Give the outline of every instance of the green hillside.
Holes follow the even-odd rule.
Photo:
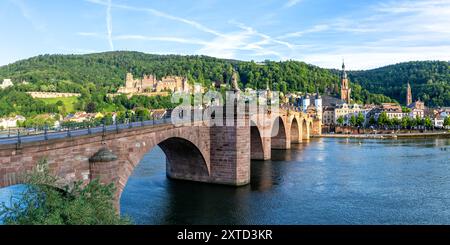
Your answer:
[[[11,78],[17,83],[24,80],[30,83],[25,85],[17,85],[16,90],[29,91],[85,92],[89,88],[95,87],[106,92],[115,92],[119,86],[123,85],[126,72],[130,71],[136,76],[142,76],[142,74],[154,74],[159,78],[166,75],[175,75],[188,76],[189,80],[199,82],[206,86],[218,81],[222,83],[229,83],[231,79],[233,68],[237,70],[239,74],[241,86],[261,89],[265,89],[267,84],[273,89],[285,92],[290,91],[300,91],[315,92],[317,86],[320,92],[329,91],[335,95],[338,91],[339,77],[329,70],[295,61],[276,62],[268,61],[260,63],[220,59],[204,56],[155,55],[136,52],[119,51],[111,52],[81,55],[43,55],[19,61],[9,65],[0,67],[0,79]],[[378,103],[392,101],[388,97],[370,93],[357,84],[353,84],[354,97],[358,102]]]
[[[406,97],[406,89],[408,81],[411,84],[414,101],[419,98],[429,106],[450,106],[450,63],[441,61],[415,61],[386,66],[372,70],[362,71],[352,71],[348,73],[351,81],[358,83],[364,88],[373,93],[381,93],[395,99],[405,105]]]

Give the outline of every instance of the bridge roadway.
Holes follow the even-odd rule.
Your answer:
[[[104,127],[102,126],[69,130],[49,131],[46,135],[45,133],[41,133],[33,135],[20,135],[20,142],[25,143],[41,141],[55,139],[61,139],[66,138],[86,135],[104,132],[111,132],[124,129],[148,126],[155,125],[170,124],[170,118],[162,118],[164,119],[152,120],[148,120],[137,122],[108,125]],[[12,135],[8,137],[0,137],[0,145],[5,144],[15,144],[19,143],[19,136]]]

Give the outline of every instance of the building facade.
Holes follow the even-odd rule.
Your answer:
[[[135,79],[131,73],[127,73],[125,83],[125,87],[120,87],[117,93],[131,94],[135,93],[156,92],[161,92],[165,91],[174,92],[190,92],[194,90],[193,86],[189,85],[187,79],[182,77],[176,76],[168,76],[164,77],[160,80],[156,80],[156,76],[152,75],[144,75],[142,79]]]
[[[2,83],[0,84],[0,88],[3,89],[13,86],[13,84],[11,80],[12,79],[4,79]]]
[[[344,124],[345,124],[349,125],[350,119],[353,116],[357,117],[361,112],[364,116],[365,119],[366,117],[367,111],[363,109],[362,105],[356,104],[356,103],[352,104],[343,103],[341,104],[336,105],[334,112],[334,123],[338,125],[338,120],[341,116],[344,120]]]

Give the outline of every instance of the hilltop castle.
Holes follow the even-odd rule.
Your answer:
[[[135,79],[131,73],[127,73],[125,83],[125,87],[120,87],[117,93],[131,94],[135,93],[154,92],[161,92],[165,91],[176,92],[189,92],[193,91],[192,86],[188,84],[187,79],[182,77],[176,76],[168,76],[164,77],[160,80],[156,80],[156,76],[152,75],[144,75],[142,79]]]

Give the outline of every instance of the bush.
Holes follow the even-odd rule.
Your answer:
[[[11,204],[11,207],[7,207],[3,202],[0,208],[0,217],[4,217],[4,224],[14,224],[25,225],[35,224],[39,225],[43,224],[54,225],[97,225],[128,224],[132,222],[127,218],[121,218],[116,212],[114,205],[114,197],[115,189],[113,184],[103,185],[97,180],[92,181],[83,187],[81,182],[75,182],[72,186],[67,185],[61,189],[55,188],[58,179],[50,174],[45,161],[41,161],[36,169],[26,176],[26,183],[30,184],[26,189],[19,197],[19,201]]]

